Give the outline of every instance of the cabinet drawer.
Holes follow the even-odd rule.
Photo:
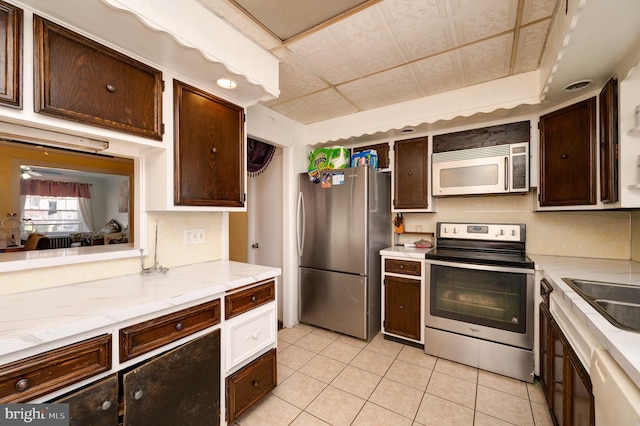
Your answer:
[[[235,367],[276,342],[277,323],[276,314],[275,303],[271,303],[263,306],[244,315],[237,317],[232,320],[225,323],[225,350],[227,355],[225,363],[226,371],[230,371]]]
[[[35,70],[35,112],[158,140],[162,140],[161,117],[162,77],[161,72],[147,65],[38,16],[34,16]]]
[[[17,361],[0,367],[0,403],[15,403],[28,401],[111,369],[111,335],[107,334]]]
[[[220,299],[216,300],[137,324],[121,329],[119,334],[120,346],[120,363],[158,348],[162,346],[219,323],[221,318],[220,305]]]
[[[275,300],[275,281],[270,281],[261,285],[226,296],[225,301],[225,319],[229,319],[235,316],[239,315],[256,307],[270,302],[271,301]]]
[[[226,382],[227,396],[227,422],[230,424],[255,403],[276,387],[277,379],[276,349],[273,349],[227,378]]]
[[[397,273],[399,274],[419,276],[421,275],[421,262],[399,260],[393,259],[385,259],[385,272]]]

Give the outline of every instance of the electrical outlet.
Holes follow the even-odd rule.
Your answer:
[[[205,244],[205,229],[184,229],[184,245]]]

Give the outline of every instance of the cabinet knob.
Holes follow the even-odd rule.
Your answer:
[[[400,305],[400,309],[404,309],[404,305]]]
[[[213,147],[211,151],[213,154],[216,154],[218,151],[216,147]]]
[[[251,297],[251,302],[256,302],[257,299],[255,295]]]
[[[144,393],[142,390],[137,390],[134,394],[134,399],[139,400],[143,397]]]
[[[111,401],[107,400],[105,402],[104,400],[101,406],[101,409],[104,411],[106,411],[110,409],[112,405]]]
[[[411,176],[414,174],[412,172],[408,172],[408,175]]]
[[[184,327],[183,323],[182,322],[178,322],[175,327],[176,330],[178,331],[182,331]]]
[[[568,154],[562,154],[561,157],[561,159],[566,159],[568,158]]]
[[[112,93],[116,91],[116,87],[115,86],[111,84],[107,84],[106,87],[107,90]]]
[[[252,383],[251,381],[253,387],[258,387],[258,383],[259,385],[258,381],[254,380],[252,380]]]
[[[15,389],[18,391],[23,391],[29,388],[31,384],[30,381],[30,379],[26,378],[21,378],[15,385]]]
[[[400,265],[400,269],[404,269],[404,265]]]

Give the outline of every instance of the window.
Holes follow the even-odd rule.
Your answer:
[[[88,230],[81,216],[79,198],[75,197],[54,197],[48,196],[26,195],[22,222],[21,236],[25,236],[32,232],[48,234],[78,232],[82,232]]]

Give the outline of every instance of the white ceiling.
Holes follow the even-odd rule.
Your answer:
[[[559,101],[570,96],[562,93],[562,86],[579,79],[589,78],[599,85],[608,79],[621,58],[640,39],[640,26],[636,23],[640,12],[640,0],[473,0],[392,0],[350,1],[357,6],[324,22],[324,3],[313,0],[295,0],[296,13],[291,13],[291,0],[199,0],[203,5],[280,59],[280,97],[261,103],[304,125],[369,110],[535,70],[540,67],[556,7],[563,13],[568,4],[577,4],[585,10],[572,34],[573,40],[563,51],[564,58],[554,64],[554,84],[547,87],[546,100]],[[291,24],[292,31],[282,30]],[[309,17],[303,23],[300,16]]]
[[[256,15],[251,20],[234,15],[240,13],[231,1],[201,0],[204,5],[218,14],[280,58],[280,97],[263,104],[300,123],[307,124],[414,99],[534,70],[538,67],[557,0],[390,0],[374,1],[297,36],[283,40],[255,25],[255,21],[265,14],[260,8],[250,9],[258,1],[238,0],[247,11]],[[265,18],[264,26],[282,27],[290,15],[282,12],[280,22],[276,11],[286,11],[285,1],[265,1],[274,13]],[[313,8],[323,8],[325,2],[309,1],[296,2],[296,7],[310,15],[317,13]]]

